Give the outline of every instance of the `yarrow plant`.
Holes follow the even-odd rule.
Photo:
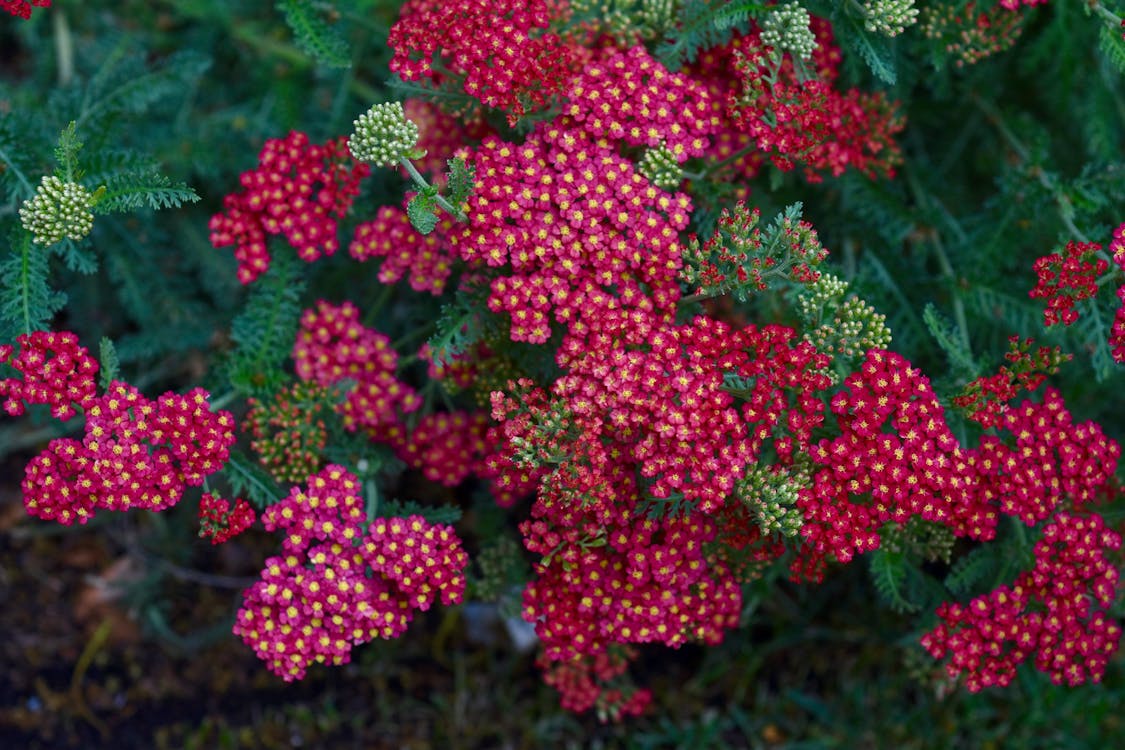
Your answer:
[[[16,149],[60,128],[0,119],[0,186],[10,191],[0,224],[12,241],[0,269],[0,403],[14,443],[36,448],[20,483],[26,512],[42,521],[83,525],[106,510],[157,512],[191,502],[199,538],[254,550],[262,572],[244,591],[232,631],[275,677],[288,682],[352,661],[365,642],[402,637],[424,611],[480,599],[534,632],[535,663],[566,709],[617,722],[641,716],[660,700],[629,674],[659,649],[736,641],[780,578],[813,587],[863,559],[878,595],[863,602],[913,616],[933,689],[958,682],[971,692],[1012,683],[1024,661],[1061,686],[1104,680],[1119,646],[1121,389],[1112,384],[1125,360],[1125,174],[1115,162],[1123,129],[1113,94],[1065,89],[1065,81],[1108,79],[1125,71],[1118,7],[1091,3],[1087,28],[1045,2],[704,3],[411,0],[386,4],[389,85],[372,87],[367,66],[373,23],[321,4],[279,3],[299,48],[247,30],[237,54],[280,54],[285,87],[253,105],[219,104],[179,57],[160,74],[100,74],[50,101],[64,123],[49,175],[49,145]],[[208,137],[221,130],[229,144],[213,154],[185,139],[190,98],[155,132],[179,134],[166,159],[208,186],[204,214],[186,210],[194,194],[103,133],[117,115],[165,116],[155,102],[189,90],[206,99]],[[986,67],[1024,32],[1043,66],[1090,66],[1025,75],[1027,66],[1004,66],[1027,96],[1010,96]],[[316,61],[352,69],[327,88],[320,73],[299,84],[282,67]],[[1064,158],[1051,151],[1047,119],[1083,142]],[[170,232],[148,210],[185,204]],[[1072,55],[1046,54],[1059,39],[1085,39]],[[59,79],[78,75],[58,52]],[[27,1],[1,6],[26,20]],[[230,35],[233,21],[198,36]],[[950,72],[976,63],[979,78]],[[79,343],[102,340],[98,358]]]

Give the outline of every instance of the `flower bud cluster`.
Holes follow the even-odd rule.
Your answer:
[[[200,527],[199,536],[211,539],[213,545],[221,544],[240,534],[252,525],[256,518],[255,512],[244,499],[236,499],[233,508],[228,500],[209,493],[204,493],[201,499],[199,513]]]
[[[962,8],[949,4],[929,4],[921,12],[920,29],[926,38],[938,42],[944,51],[955,59],[954,65],[959,68],[974,64],[987,57],[1010,49],[1022,33],[1027,14],[1014,12],[1000,5],[978,9],[976,4],[967,4]]]
[[[380,167],[396,166],[401,160],[410,158],[419,138],[419,127],[406,117],[402,102],[395,101],[374,105],[353,122],[354,130],[348,141],[349,151],[355,160]]]
[[[798,312],[806,326],[805,337],[820,351],[846,361],[861,358],[870,348],[884,349],[890,344],[892,336],[884,314],[879,313],[866,301],[854,295],[846,296],[849,283],[826,273],[798,294]]]
[[[683,179],[683,172],[674,154],[664,143],[657,147],[647,149],[637,165],[638,172],[647,179],[655,186],[663,190],[671,190],[677,188]]]
[[[287,498],[267,509],[261,518],[267,530],[283,530],[283,555],[267,558],[261,579],[247,590],[233,629],[275,673],[288,681],[301,679],[313,663],[343,664],[350,661],[352,648],[378,637],[395,639],[405,631],[416,610],[426,610],[439,599],[446,605],[460,603],[465,587],[464,569],[469,560],[451,526],[431,524],[419,516],[374,519],[364,528],[365,515],[356,477],[340,466],[331,465],[309,479],[306,488],[295,487]]]
[[[797,535],[804,521],[803,515],[796,506],[800,489],[810,484],[809,476],[798,471],[790,472],[784,467],[772,467],[756,463],[747,469],[745,476],[735,485],[735,496],[749,508],[762,532],[767,535],[777,533],[789,537]]]
[[[256,398],[248,399],[249,408],[244,422],[245,428],[251,435],[251,448],[258,456],[260,462],[275,480],[284,483],[301,483],[320,469],[321,455],[327,441],[327,427],[320,416],[328,397],[328,388],[309,381],[301,381],[282,389],[266,402]]]
[[[817,45],[816,37],[810,29],[810,17],[807,11],[794,0],[789,2],[773,6],[761,23],[761,42],[781,54],[787,52],[797,59],[808,60],[812,55]]]
[[[864,6],[864,11],[866,15],[865,28],[870,31],[890,37],[896,36],[915,23],[918,17],[919,11],[915,6],[914,0],[868,0]]]
[[[92,231],[94,216],[90,209],[94,202],[91,193],[83,186],[74,182],[65,182],[52,174],[42,178],[34,196],[23,203],[18,212],[24,229],[32,234],[33,243],[51,245],[65,238],[77,241],[85,238]]]

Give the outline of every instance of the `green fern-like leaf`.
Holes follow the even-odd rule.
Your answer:
[[[1122,38],[1121,29],[1112,27],[1107,24],[1103,24],[1100,30],[1098,42],[1099,49],[1108,61],[1121,73],[1125,74],[1125,39]]]
[[[316,3],[306,0],[278,0],[277,7],[283,14],[287,24],[293,32],[298,45],[319,62],[330,67],[351,67],[351,54],[348,46],[337,30],[324,19]]]
[[[833,27],[836,33],[837,41],[842,47],[859,55],[867,64],[874,75],[888,85],[894,85],[897,80],[893,51],[887,38],[879,34],[867,31],[858,19],[846,13],[837,13],[835,16],[836,22]]]
[[[946,587],[957,596],[965,596],[984,584],[992,582],[1001,566],[1002,546],[996,543],[978,546],[957,561],[944,581]]]
[[[951,324],[938,312],[931,302],[924,307],[923,318],[932,337],[946,355],[955,372],[966,380],[973,380],[979,373],[979,369],[970,352],[953,329]]]
[[[719,8],[714,15],[713,23],[718,30],[725,30],[745,25],[751,16],[756,17],[766,10],[767,6],[754,0],[736,0]]]
[[[462,516],[461,508],[449,505],[435,506],[424,506],[413,500],[401,500],[395,499],[381,501],[378,514],[382,517],[404,517],[412,515],[419,515],[430,523],[439,524],[453,524],[460,520]]]
[[[86,275],[97,273],[99,266],[98,258],[84,242],[78,243],[68,238],[64,239],[50,246],[50,251],[62,258],[68,269]]]
[[[264,468],[240,450],[231,450],[229,459],[222,469],[221,475],[230,485],[235,494],[246,498],[260,510],[278,502],[285,496],[284,490],[280,488]]]
[[[443,306],[441,315],[436,324],[435,332],[428,341],[435,361],[449,361],[461,354],[482,338],[487,328],[482,317],[490,314],[485,305],[488,294],[488,287],[460,288],[454,295],[451,302]]]
[[[232,322],[231,337],[236,345],[228,364],[231,383],[244,394],[255,395],[272,392],[286,378],[281,366],[289,355],[295,339],[301,314],[300,299],[306,284],[299,271],[296,260],[287,256],[274,257],[269,271],[259,279],[243,311]]]
[[[700,51],[723,44],[730,38],[733,23],[728,23],[738,16],[737,11],[728,11],[721,22],[716,20],[726,8],[713,0],[696,0],[679,4],[674,28],[655,52],[655,56],[668,70],[677,71],[686,63],[694,61]]]
[[[470,165],[462,158],[458,157],[447,162],[449,167],[449,178],[448,182],[449,196],[448,200],[453,206],[460,207],[468,198],[474,186],[475,174],[475,168]]]
[[[103,337],[100,342],[99,347],[99,355],[98,360],[100,365],[99,380],[100,384],[103,389],[108,389],[112,381],[119,378],[120,370],[120,364],[116,349],[112,341],[107,337]]]
[[[416,230],[425,235],[431,233],[437,225],[439,221],[436,211],[436,203],[432,194],[423,191],[416,194],[407,204],[407,215],[410,222]]]
[[[32,245],[30,233],[13,229],[10,245],[10,253],[0,264],[0,319],[8,323],[9,330],[18,333],[27,333],[47,329],[53,316],[65,306],[67,298],[65,293],[51,289],[49,285],[48,251]]]
[[[906,558],[902,552],[894,551],[881,547],[870,554],[869,571],[873,582],[880,596],[894,611],[902,613],[918,611],[919,606],[908,599],[904,592],[908,566]]]
[[[168,178],[154,171],[148,171],[141,173],[126,173],[115,175],[107,180],[103,196],[94,207],[94,212],[100,214],[134,211],[143,208],[155,210],[178,207],[184,204],[199,201],[200,197],[189,187],[181,183],[175,183]]]
[[[113,130],[106,127],[107,121],[123,114],[142,115],[156,103],[166,98],[181,97],[208,69],[211,61],[196,52],[185,51],[175,53],[156,65],[148,65],[141,54],[111,56],[82,92],[78,112],[75,118],[77,127],[91,142],[95,140],[95,133],[104,138]]]

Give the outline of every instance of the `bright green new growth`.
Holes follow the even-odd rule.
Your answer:
[[[672,152],[662,143],[661,146],[646,150],[638,165],[638,171],[656,187],[667,190],[675,188],[683,180],[683,173]]]
[[[77,241],[86,237],[92,229],[94,217],[91,208],[95,201],[94,196],[79,183],[67,182],[53,175],[43,177],[34,196],[24,202],[18,212],[23,226],[31,234],[34,243],[44,245],[51,245],[65,238]]]
[[[865,7],[866,17],[865,26],[867,30],[891,37],[896,36],[916,22],[919,12],[914,4],[914,0],[868,0]]]
[[[805,336],[818,350],[836,357],[855,359],[860,357],[871,348],[885,349],[891,343],[891,332],[886,323],[886,316],[877,312],[870,304],[854,295],[848,295],[849,284],[833,275],[825,273],[818,280],[800,292],[798,300],[798,313],[808,326]]]
[[[804,8],[794,1],[783,5],[776,6],[765,18],[762,22],[761,41],[779,52],[790,52],[795,59],[808,60],[817,46],[814,34],[810,29],[810,16]]]
[[[796,504],[800,489],[810,484],[807,468],[796,466],[785,468],[755,464],[748,469],[745,477],[736,484],[735,493],[738,498],[754,515],[763,534],[779,533],[792,538],[798,534],[805,518]]]
[[[410,158],[419,137],[419,130],[416,124],[406,118],[402,103],[397,101],[375,105],[354,121],[354,131],[349,140],[349,149],[356,160],[377,166],[388,167],[397,165],[403,158]]]

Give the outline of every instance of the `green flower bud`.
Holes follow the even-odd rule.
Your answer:
[[[94,216],[90,209],[94,202],[94,196],[81,185],[73,182],[65,182],[54,175],[43,177],[35,195],[23,203],[19,211],[22,226],[33,235],[33,242],[44,245],[51,245],[65,238],[77,241],[86,237],[92,229]]]
[[[914,24],[920,11],[914,6],[914,0],[868,0],[865,9],[867,17],[865,23],[866,29],[886,36],[893,37],[903,32],[906,27]]]
[[[810,19],[808,12],[796,2],[791,2],[784,5],[775,6],[762,22],[761,41],[779,52],[790,52],[795,59],[808,60],[817,46],[815,36],[809,27]]]
[[[419,130],[416,124],[406,118],[402,102],[396,102],[373,105],[369,110],[354,121],[354,132],[349,139],[349,149],[356,160],[379,166],[393,166],[399,163],[402,158],[410,158],[419,137]]]
[[[638,165],[638,171],[655,186],[667,190],[672,189],[679,185],[683,177],[682,171],[672,151],[663,144],[659,147],[646,150]]]

